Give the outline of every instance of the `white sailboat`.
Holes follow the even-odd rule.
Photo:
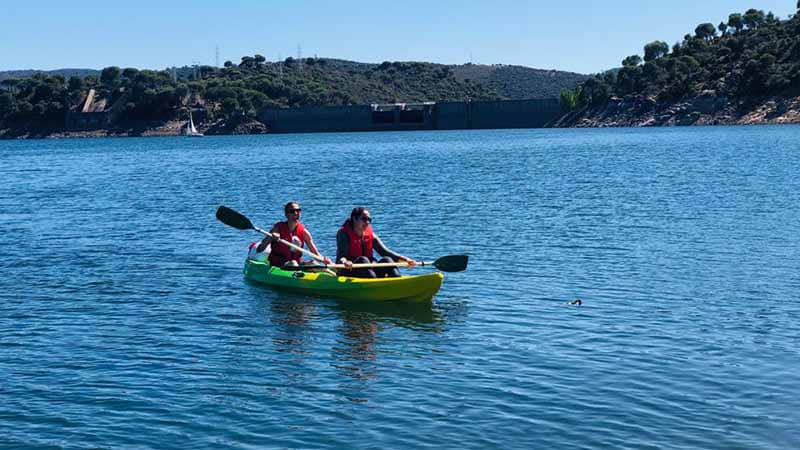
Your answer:
[[[194,125],[191,113],[191,110],[189,110],[189,121],[185,129],[185,133],[183,133],[187,136],[194,137],[201,137],[205,136],[202,133],[198,132]]]

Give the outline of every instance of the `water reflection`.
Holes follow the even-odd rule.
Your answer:
[[[306,354],[305,346],[311,326],[311,320],[315,310],[315,306],[309,302],[293,302],[292,299],[279,298],[270,303],[270,321],[274,324],[279,325],[283,332],[272,335],[276,351],[298,354]]]
[[[345,311],[340,314],[342,321],[340,329],[342,337],[332,349],[336,356],[334,366],[348,376],[360,380],[377,379],[377,370],[375,362],[377,358],[377,353],[375,349],[375,345],[380,326],[368,313]]]
[[[380,302],[346,301],[332,301],[328,306],[332,309],[344,313],[359,313],[373,316],[375,320],[409,328],[415,328],[436,332],[440,331],[443,320],[441,314],[432,302],[415,303],[403,302]]]
[[[311,356],[311,341],[321,342],[314,338],[316,333],[323,334],[333,331],[337,334],[330,348],[334,358],[334,366],[349,377],[361,380],[375,379],[377,375],[376,367],[380,352],[378,345],[381,332],[391,327],[403,327],[414,331],[436,333],[442,332],[445,322],[441,312],[432,302],[417,303],[399,302],[369,302],[314,298],[294,293],[277,291],[270,288],[253,285],[259,292],[259,296],[269,293],[274,293],[271,299],[263,303],[261,307],[265,319],[275,326],[269,333],[277,351],[302,357]],[[317,332],[313,330],[315,322],[326,324]],[[331,319],[337,320],[338,324],[329,324]],[[388,347],[392,342],[385,342]]]

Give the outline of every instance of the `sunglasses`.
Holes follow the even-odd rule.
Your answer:
[[[360,220],[366,223],[370,223],[372,222],[372,218],[369,216],[360,216]]]
[[[288,213],[296,213],[294,212],[300,213],[302,210],[302,208],[297,208],[295,209],[290,209],[289,208]]]

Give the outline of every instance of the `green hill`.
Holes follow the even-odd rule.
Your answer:
[[[671,48],[663,41],[655,41],[644,45],[644,56],[632,55],[623,59],[621,69],[597,75],[584,82],[573,93],[562,96],[562,102],[574,112],[562,124],[568,126],[584,123],[590,126],[605,125],[660,125],[704,123],[754,123],[794,121],[794,101],[800,92],[800,16],[796,15],[786,20],[780,20],[771,13],[749,8],[744,14],[734,13],[716,26],[711,23],[698,24],[693,34],[687,34]]]
[[[536,69],[522,66],[506,65],[486,65],[467,64],[452,67],[456,78],[461,80],[468,79],[485,85],[505,98],[513,99],[548,98],[559,98],[560,93],[565,89],[572,89],[590,77],[586,75],[563,71]]]
[[[64,127],[64,118],[68,110],[75,111],[91,89],[95,94],[93,111],[114,106],[114,126],[121,128],[146,127],[183,117],[185,107],[204,108],[206,121],[228,120],[234,117],[239,121],[255,118],[258,111],[266,107],[326,106],[377,103],[513,99],[534,98],[555,98],[561,90],[573,88],[584,76],[563,72],[539,70],[516,66],[455,66],[421,62],[387,62],[372,64],[325,58],[288,59],[278,62],[268,62],[260,55],[242,57],[239,64],[228,62],[220,69],[207,66],[172,68],[162,71],[140,70],[133,68],[106,67],[101,71],[74,69],[45,72],[28,71],[6,72],[6,78],[0,81],[0,129],[15,130],[9,135],[24,135],[31,131],[40,135],[54,132]]]
[[[74,69],[66,68],[64,69],[60,69],[47,71],[31,70],[22,70],[0,71],[0,81],[7,79],[24,78],[29,78],[37,73],[41,73],[47,76],[53,76],[58,75],[68,79],[70,76],[85,77],[91,75],[98,75],[100,71],[92,69]]]

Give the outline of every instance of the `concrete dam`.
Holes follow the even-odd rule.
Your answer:
[[[265,109],[259,112],[258,117],[274,133],[325,132],[385,131],[520,128],[540,128],[558,118],[562,113],[558,99],[530,99],[532,100],[440,102],[381,104],[323,107],[279,108]]]

